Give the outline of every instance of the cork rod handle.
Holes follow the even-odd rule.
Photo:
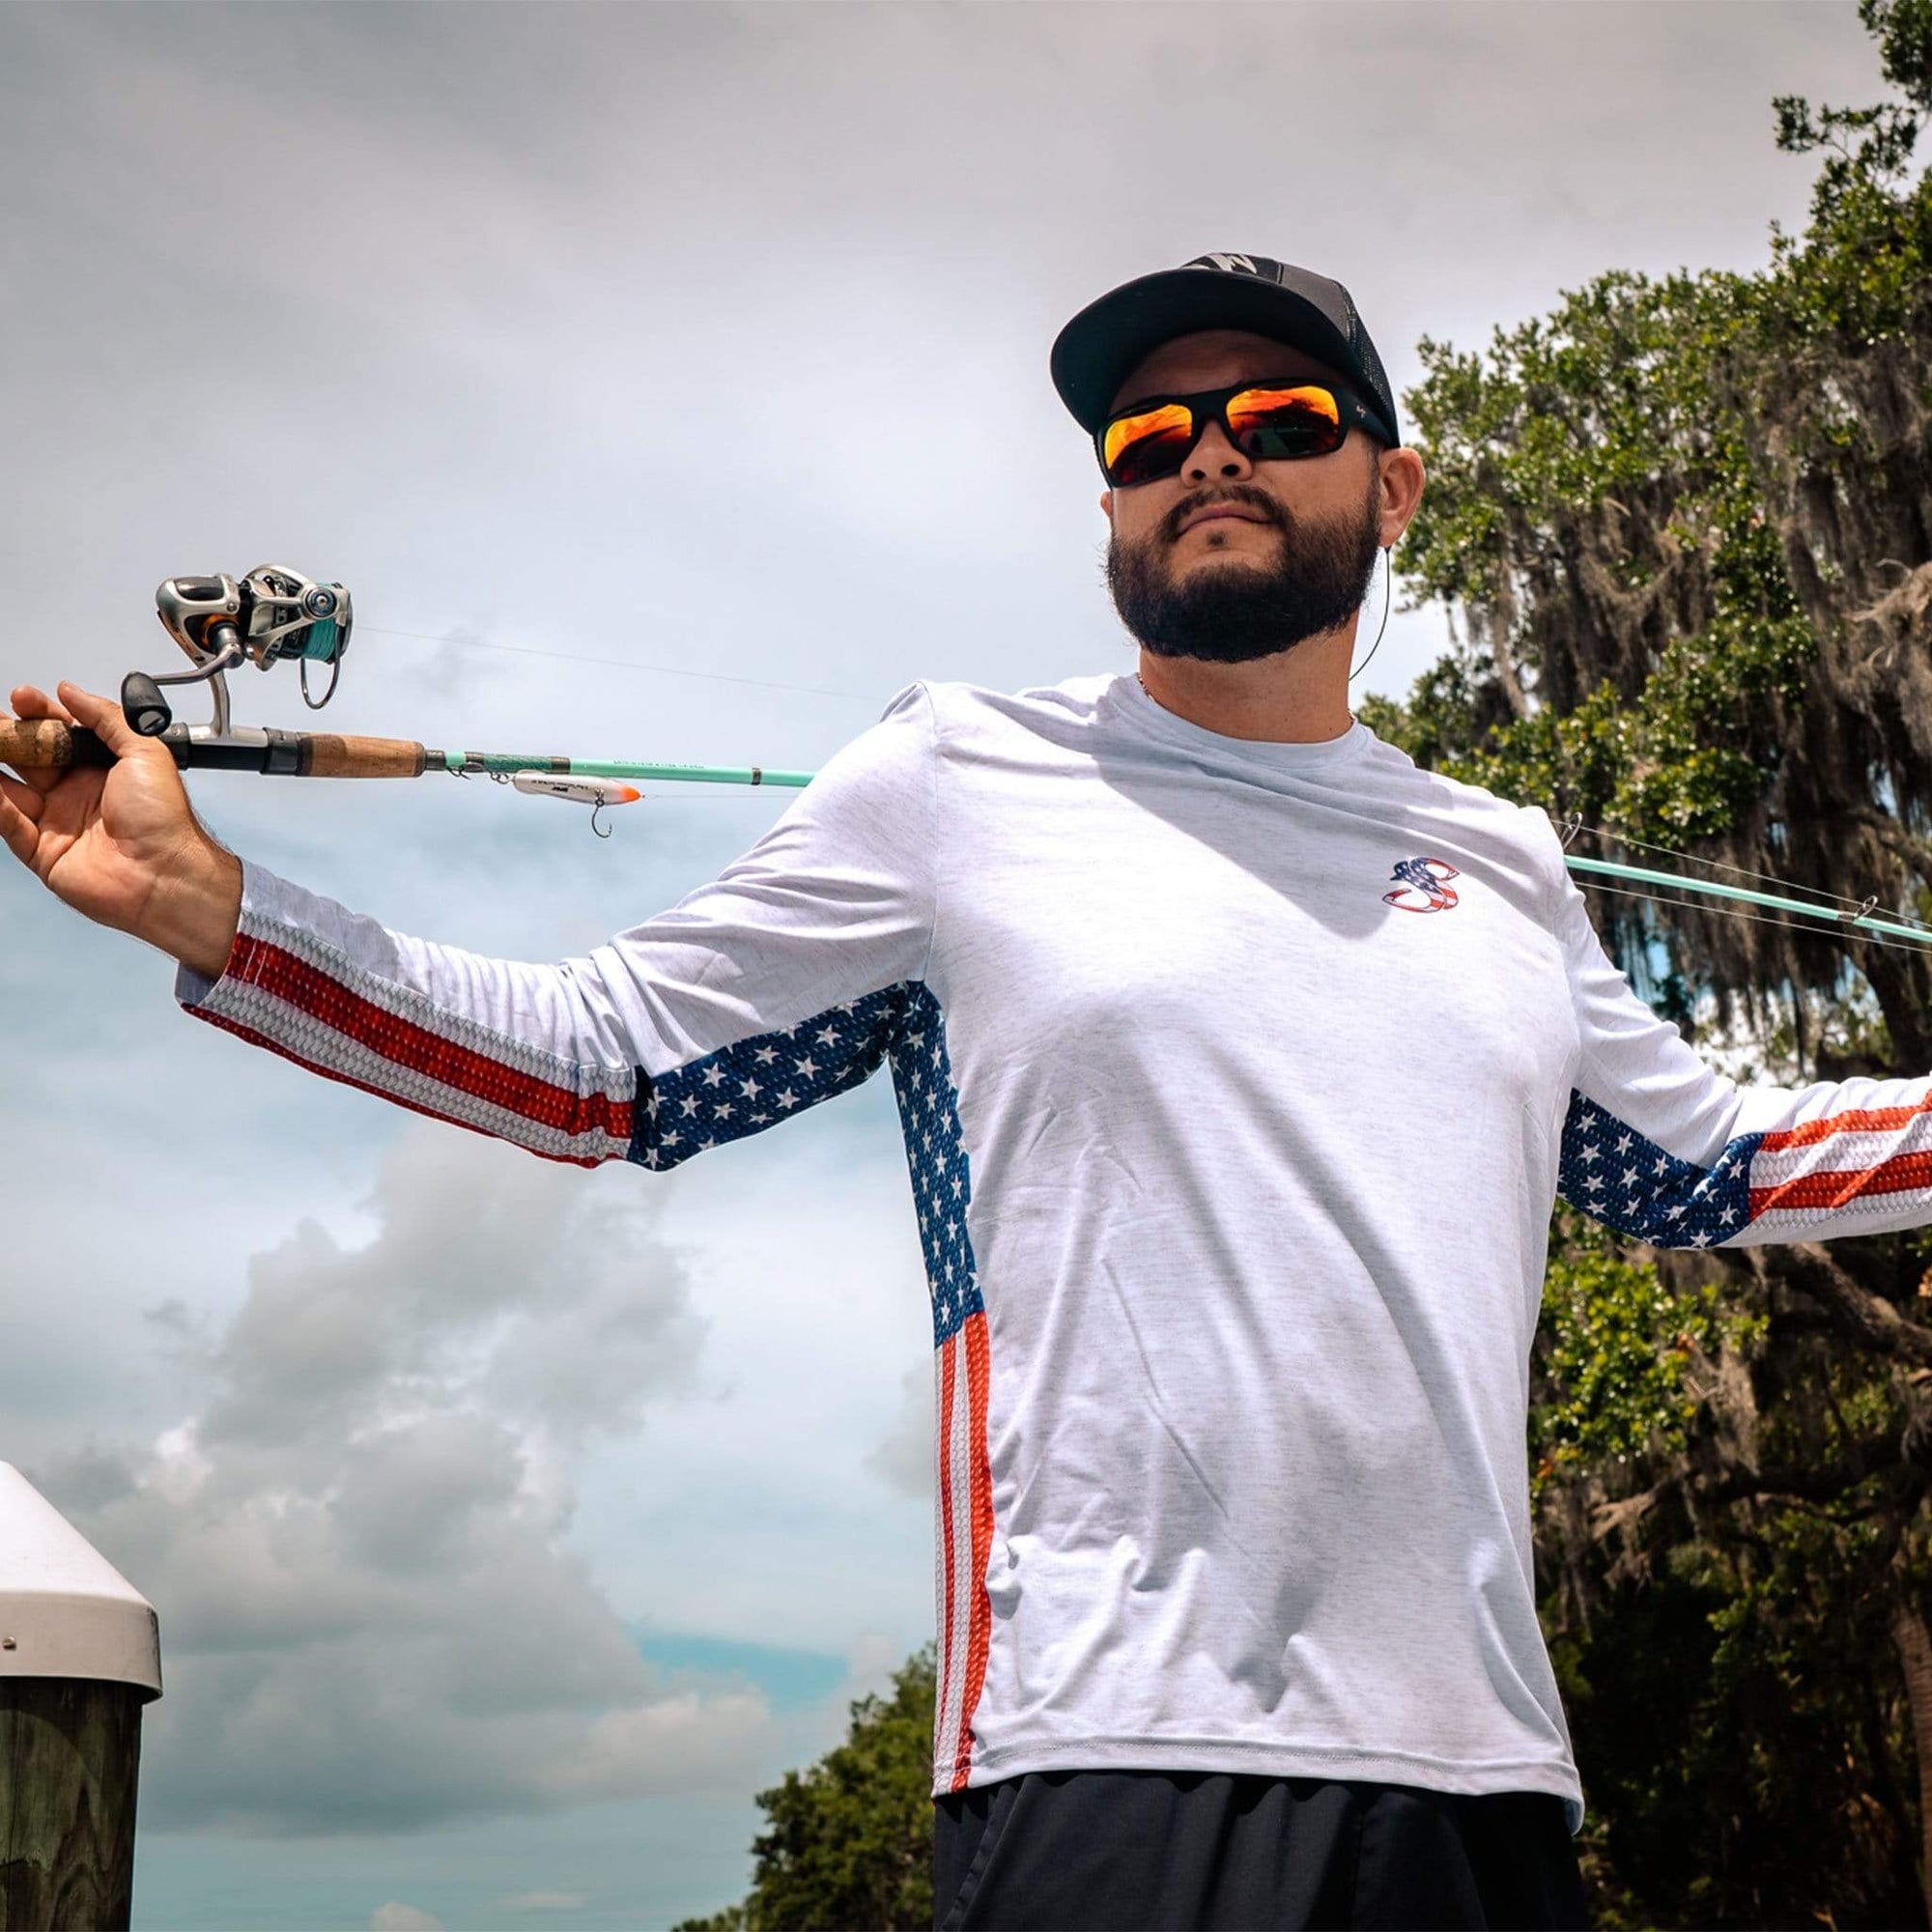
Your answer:
[[[317,733],[307,735],[307,754],[302,767],[305,775],[318,778],[414,778],[422,775],[425,768],[424,746],[413,741]]]
[[[94,734],[52,720],[9,720],[0,722],[0,764],[15,767],[62,768],[74,763],[107,763],[113,760]]]

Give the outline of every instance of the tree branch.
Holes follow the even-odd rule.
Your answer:
[[[1853,810],[1848,816],[1871,831],[1882,845],[1924,880],[1932,881],[1932,845],[1912,836],[1895,816],[1862,806]]]
[[[1769,1496],[1822,1503],[1836,1500],[1879,1473],[1902,1463],[1896,1439],[1881,1436],[1856,1442],[1848,1454],[1833,1463],[1776,1465],[1757,1470],[1737,1470],[1718,1480],[1691,1483],[1692,1492],[1700,1502],[1729,1502],[1754,1496]]]
[[[1890,1302],[1863,1287],[1818,1242],[1790,1243],[1785,1250],[1788,1280],[1827,1309],[1838,1328],[1869,1351],[1920,1366],[1932,1366],[1932,1332],[1900,1315]]]

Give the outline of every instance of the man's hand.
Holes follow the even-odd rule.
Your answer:
[[[116,704],[64,682],[57,700],[31,687],[15,688],[10,700],[21,720],[51,719],[92,729],[118,758],[108,769],[22,767],[16,779],[0,775],[0,840],[63,901],[98,923],[136,935],[211,978],[220,974],[232,945],[240,912],[241,864],[214,841],[197,822],[172,756],[159,742],[134,734]]]

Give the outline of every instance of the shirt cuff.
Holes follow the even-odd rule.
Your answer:
[[[242,890],[235,939],[220,975],[212,977],[183,963],[178,964],[174,988],[175,1000],[190,1013],[203,1006],[217,987],[233,980],[251,924],[259,929],[261,924],[284,917],[296,900],[307,895],[298,888],[247,859],[242,859]]]

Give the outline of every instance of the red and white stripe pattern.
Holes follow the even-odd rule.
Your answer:
[[[908,983],[901,1021],[890,1050],[930,1294],[935,1362],[935,1542],[938,1662],[933,1787],[935,1795],[964,1788],[970,1780],[975,1739],[974,1719],[986,1675],[992,1618],[985,1581],[994,1540],[993,1486],[988,1453],[989,1327],[968,1224],[972,1195],[971,1175],[942,1009],[927,986]]]
[[[1736,1135],[1708,1168],[1671,1154],[1594,1101],[1575,1093],[1564,1131],[1560,1182],[1564,1197],[1607,1224],[1660,1247],[1710,1247],[1745,1239],[1761,1240],[1773,1230],[1783,1239],[1827,1238],[1882,1213],[1926,1220],[1932,1206],[1932,1094],[1922,1094],[1905,1105],[1851,1107],[1793,1126]]]
[[[1849,1110],[1787,1129],[1763,1134],[1748,1167],[1750,1222],[1775,1226],[1813,1222],[1822,1216],[1849,1209],[1914,1206],[1906,1196],[1932,1202],[1932,1095],[1912,1105]]]
[[[588,1167],[631,1153],[637,1070],[574,1063],[442,1010],[423,994],[356,969],[340,951],[297,928],[244,916],[223,975],[190,1011],[197,1016],[319,1072],[419,1112],[519,1145],[541,1156]]]
[[[937,1605],[940,1638],[934,1746],[934,1792],[963,1790],[969,1781],[974,1742],[973,1719],[985,1680],[992,1618],[985,1581],[994,1523],[986,1441],[988,1361],[986,1314],[976,1308],[935,1350],[937,1414],[936,1446],[936,1512]]]

